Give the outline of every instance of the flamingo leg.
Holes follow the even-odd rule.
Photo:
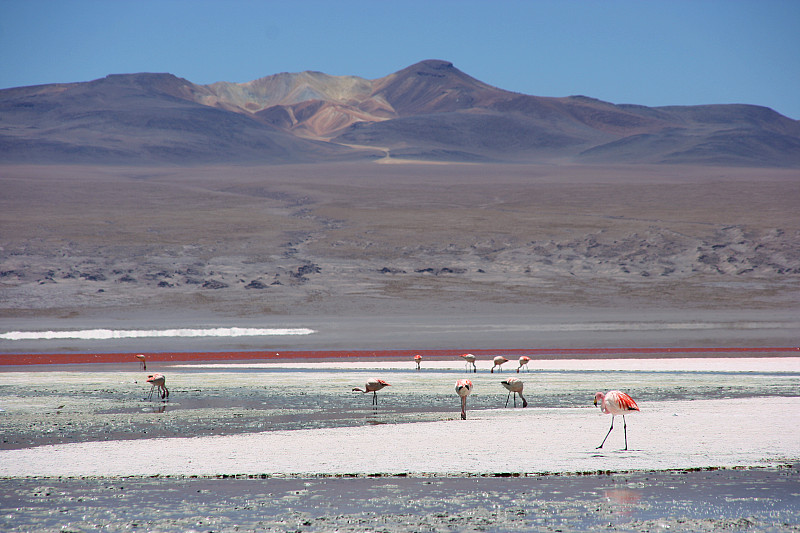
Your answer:
[[[461,418],[462,420],[466,420],[466,397],[462,397],[462,405]]]
[[[472,363],[473,368],[473,372],[476,373],[477,373],[477,368],[475,363]]]
[[[377,398],[377,391],[373,391],[373,402],[371,402],[375,405],[377,405],[378,401]]]
[[[505,407],[507,407],[511,393],[510,391],[507,396],[507,401],[506,399]]]
[[[613,425],[615,416],[613,414],[612,416],[611,426],[610,428],[602,442],[601,445],[596,448],[597,449],[601,449],[613,429]]]
[[[625,439],[625,450],[629,449],[628,448],[627,439],[627,433],[625,416],[623,414],[623,423]]]

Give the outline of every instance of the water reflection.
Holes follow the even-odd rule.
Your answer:
[[[167,406],[165,401],[163,403],[151,405],[150,407],[143,408],[141,412],[150,413],[165,413]]]
[[[642,497],[640,491],[628,489],[610,489],[604,491],[604,497],[614,506],[617,513],[626,516],[631,515],[635,509],[637,503]]]

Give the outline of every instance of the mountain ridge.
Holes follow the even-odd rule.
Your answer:
[[[93,81],[23,87],[0,90],[0,162],[160,163],[184,164],[223,163],[286,163],[385,158],[449,161],[472,161],[688,164],[800,167],[800,124],[766,107],[744,104],[650,107],[632,104],[614,104],[586,96],[542,97],[508,91],[475,79],[444,60],[425,60],[375,80],[310,71],[277,74],[242,83],[218,82],[202,86],[168,73],[113,74]]]

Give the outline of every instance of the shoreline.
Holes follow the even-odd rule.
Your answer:
[[[364,479],[451,479],[458,480],[462,479],[545,478],[580,478],[625,475],[652,474],[682,474],[704,472],[728,472],[757,473],[796,470],[800,473],[800,463],[794,460],[788,460],[782,463],[759,465],[725,465],[632,469],[601,469],[581,471],[548,471],[444,472],[433,471],[427,472],[345,472],[290,473],[282,472],[198,474],[175,473],[132,474],[50,475],[32,475],[26,476],[0,475],[0,483],[13,480],[51,480],[74,481],[98,479],[165,480],[280,480],[303,479],[327,480]]]
[[[157,362],[251,361],[256,360],[290,361],[295,360],[346,360],[355,361],[376,360],[393,360],[413,357],[416,353],[431,359],[457,357],[464,353],[471,353],[477,356],[487,356],[502,355],[516,357],[527,355],[531,360],[592,359],[638,359],[644,356],[649,359],[668,359],[699,355],[705,358],[759,358],[774,357],[778,353],[782,357],[800,357],[800,347],[770,346],[766,347],[723,347],[617,348],[537,348],[454,350],[357,350],[341,351],[337,350],[269,351],[156,352],[82,353],[22,353],[0,354],[0,368],[10,366],[91,364],[96,363],[130,363],[138,353],[145,353],[148,361]]]

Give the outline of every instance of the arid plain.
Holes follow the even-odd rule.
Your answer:
[[[381,317],[441,320],[469,323],[471,317],[503,317],[527,323],[559,317],[564,320],[744,320],[786,320],[796,316],[800,303],[800,177],[796,169],[659,166],[612,166],[394,163],[387,158],[376,162],[276,166],[160,167],[5,166],[0,169],[0,313],[9,328],[90,326],[163,325],[165,316],[176,325],[294,323],[331,317],[343,331],[345,321],[364,319],[361,346],[352,337],[324,346],[296,344],[302,348],[439,348],[451,341],[437,336],[437,347],[413,342],[403,333],[405,346],[379,336]],[[530,347],[522,336],[486,340],[482,347]],[[774,331],[784,338],[756,338],[745,342],[789,343],[794,331]],[[716,339],[671,337],[669,344],[709,344]],[[6,354],[16,348],[3,343]]]

